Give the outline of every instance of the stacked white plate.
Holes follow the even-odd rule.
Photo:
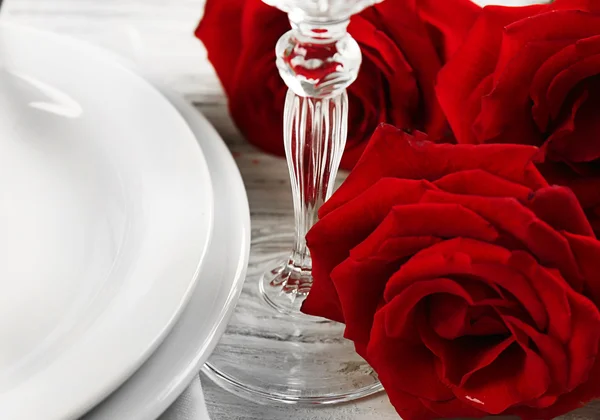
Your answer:
[[[249,212],[243,184],[236,166],[218,135],[198,112],[171,92],[154,86],[104,52],[75,41],[13,25],[2,24],[0,34],[0,419],[22,420],[107,419],[154,419],[174,401],[205,361],[226,325],[243,282],[249,247]]]

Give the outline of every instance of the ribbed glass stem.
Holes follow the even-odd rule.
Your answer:
[[[292,186],[295,220],[295,236],[293,249],[289,258],[266,273],[260,281],[261,292],[266,301],[281,312],[298,314],[303,299],[308,293],[312,284],[312,262],[305,240],[305,235],[317,220],[319,208],[331,195],[345,144],[347,132],[348,100],[346,89],[357,77],[361,61],[360,46],[346,31],[350,20],[343,16],[322,16],[296,12],[309,4],[304,0],[294,1],[294,10],[289,13],[291,29],[280,38],[276,47],[276,63],[280,74],[289,89],[286,99],[284,119],[284,142]],[[355,3],[340,2],[339,7],[343,10]],[[326,0],[322,5],[327,6]]]
[[[312,264],[305,238],[306,234],[318,219],[318,209],[332,194],[335,179],[343,152],[347,135],[348,101],[346,91],[331,98],[315,98],[298,96],[290,90],[286,98],[284,120],[284,142],[291,182],[295,220],[295,237],[293,250],[288,263],[292,272],[283,285],[283,291],[287,293],[304,294],[308,293],[312,280],[311,272]]]

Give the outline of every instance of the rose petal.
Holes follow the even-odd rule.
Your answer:
[[[600,313],[595,305],[586,298],[575,292],[558,277],[549,275],[551,272],[536,265],[532,258],[523,253],[515,253],[511,259],[510,266],[519,267],[523,272],[527,272],[529,277],[547,306],[549,315],[551,319],[549,330],[550,335],[557,338],[565,344],[567,348],[568,359],[570,363],[568,377],[564,382],[565,391],[570,391],[587,379],[590,368],[594,364],[598,349],[598,345],[600,338]],[[517,325],[519,329],[535,340],[533,333],[525,327]],[[511,317],[504,315],[503,317],[510,325]],[[558,356],[552,356],[557,361]],[[538,345],[539,350],[545,351]],[[513,319],[512,325],[516,324]],[[568,298],[568,302],[563,301]]]
[[[506,26],[502,54],[508,57],[512,56],[523,48],[528,43],[539,41],[547,41],[576,40],[593,36],[597,34],[596,30],[600,21],[600,16],[590,13],[582,13],[574,8],[570,10],[557,10],[550,6],[533,14],[527,19],[518,20]],[[495,70],[502,70],[502,65]]]
[[[455,203],[465,206],[480,215],[500,231],[506,232],[523,243],[531,253],[541,260],[544,265],[557,268],[573,283],[573,287],[577,287],[582,278],[565,237],[541,220],[537,218],[535,214],[513,198],[492,198],[450,194],[442,191],[428,191],[422,196],[421,202]]]
[[[463,106],[465,115],[472,118],[471,127],[471,133],[472,135],[468,142],[466,141],[462,141],[458,138],[459,143],[468,143],[479,144],[482,140],[479,134],[480,127],[478,127],[477,119],[482,110],[482,98],[486,97],[493,90],[494,84],[494,79],[493,74],[489,74],[488,76],[484,77],[474,90],[471,93]],[[535,142],[531,142],[532,145],[535,145]]]
[[[334,296],[338,297],[336,304],[340,309],[346,324],[345,337],[355,342],[358,353],[364,356],[369,338],[373,321],[374,314],[382,302],[383,291],[388,280],[404,260],[420,250],[435,244],[440,239],[433,237],[422,236],[424,237],[407,237],[387,240],[378,251],[369,257],[358,261],[350,257],[332,270],[330,277],[335,288]],[[311,299],[310,306],[303,306],[303,312],[313,313],[327,310],[327,301],[323,302],[317,295],[317,299]],[[314,290],[310,290],[313,295]]]
[[[538,409],[543,409],[551,406],[555,404],[559,397],[555,395],[549,390],[550,395],[549,393],[541,397],[528,402],[524,403],[527,407],[534,407]],[[536,417],[537,420],[539,419]]]
[[[351,255],[356,259],[366,258],[373,254],[387,239],[408,236],[433,236],[443,238],[463,237],[492,242],[497,238],[497,231],[485,220],[466,208],[453,204],[424,203],[420,204],[402,205],[394,206],[388,215],[373,233],[351,251]]]
[[[566,186],[574,192],[580,202],[582,207],[587,211],[592,208],[600,204],[600,174],[596,174],[592,171],[588,172],[586,171],[582,174],[575,172],[573,168],[563,163],[555,162],[546,162],[537,164],[541,171],[550,183]],[[577,165],[577,169],[586,169],[584,165]]]
[[[285,103],[287,90],[273,64],[275,57],[274,50],[266,52],[245,49],[239,58],[241,62],[236,68],[231,84],[231,91],[228,95],[230,99],[228,103],[230,113],[238,128],[248,140],[268,153],[284,155],[283,130],[283,109],[281,104]],[[256,106],[258,98],[269,98],[269,101],[260,101],[261,106]],[[265,121],[268,121],[269,129],[265,131]],[[262,45],[266,40],[255,42]],[[256,84],[255,80],[262,80]]]
[[[483,285],[494,290],[501,288],[510,293],[508,300],[515,298],[521,307],[525,308],[540,329],[545,329],[548,323],[548,319],[545,307],[541,304],[536,291],[520,273],[506,266],[511,256],[510,252],[497,246],[463,238],[446,241],[432,246],[416,255],[404,264],[398,272],[391,277],[386,288],[384,298],[388,301],[396,295],[404,293],[405,288],[418,280],[449,277],[456,281],[469,292],[469,302],[473,304],[481,300],[494,299],[494,295],[476,295],[471,292],[472,288],[469,283]]]
[[[567,347],[568,349],[568,355],[571,363],[567,388],[572,389],[584,383],[589,377],[590,371],[595,362],[598,357],[598,351],[600,336],[600,314],[597,307],[590,301],[586,298],[576,293],[569,293],[569,300],[571,308],[572,328],[572,335]]]
[[[515,414],[524,419],[551,419],[580,407],[592,399],[600,396],[600,364],[600,359],[590,354],[597,354],[599,328],[597,323],[598,319],[597,308],[579,294],[571,292],[569,297],[573,315],[573,337],[567,349],[570,363],[569,378],[566,383],[566,388],[570,390],[576,387],[573,391],[562,394],[554,404],[545,407],[534,400],[527,404],[536,408],[519,407],[511,409],[507,414]],[[571,297],[576,297],[572,301]],[[578,387],[577,383],[582,383]]]
[[[550,385],[550,377],[547,366],[541,357],[531,350],[526,350],[513,343],[497,357],[492,364],[474,373],[469,379],[464,386],[452,390],[462,401],[490,414],[501,414],[509,408],[524,402],[538,398],[544,394]]]
[[[576,84],[589,77],[599,73],[598,67],[600,66],[600,54],[588,56],[561,71],[555,76],[550,85],[546,94],[547,100],[551,107],[550,110],[551,114],[555,119],[559,114],[560,110],[568,95],[573,89]],[[595,24],[600,26],[600,16],[597,16]]]
[[[549,187],[534,192],[529,198],[529,208],[541,219],[557,230],[562,231],[562,230],[576,234],[593,237],[594,233],[575,195],[568,188],[554,187]]]
[[[547,160],[560,161],[564,161],[568,163],[568,159],[564,159],[563,155],[566,149],[568,149],[570,144],[569,139],[576,129],[575,122],[578,113],[580,109],[590,96],[586,84],[581,84],[568,95],[573,99],[568,101],[569,104],[561,104],[560,116],[556,117],[558,123],[542,147],[542,152],[544,153]]]
[[[405,327],[412,324],[406,321],[415,307],[427,297],[434,294],[443,294],[457,297],[468,303],[472,303],[471,297],[468,294],[461,286],[452,280],[443,278],[421,281],[408,285],[404,290],[385,305],[386,311],[385,325],[387,337],[404,338],[407,332]]]
[[[413,69],[399,48],[400,44],[389,37],[394,35],[375,26],[374,22],[370,22],[360,15],[352,19],[348,29],[360,45],[365,57],[374,64],[375,68],[384,73],[386,81],[393,80],[394,96],[398,95],[399,100],[395,105],[396,110],[404,115],[411,115],[417,110],[419,103],[419,90],[415,79],[412,73]],[[367,83],[362,87],[380,88],[380,86],[375,86],[371,83]],[[424,42],[431,48],[431,42],[428,37]],[[397,112],[392,109],[390,112]],[[437,66],[441,66],[438,61]]]
[[[485,312],[485,306],[491,303],[502,302],[506,304],[512,304],[506,298],[504,290],[496,284],[477,277],[477,275],[473,275],[469,270],[466,275],[457,274],[453,274],[449,277],[458,282],[469,294],[473,300],[473,307],[469,308],[469,316],[477,317]],[[470,256],[459,252],[451,256],[453,260],[471,261]],[[470,263],[471,267],[478,264]]]
[[[513,23],[506,26],[505,30],[515,43],[515,47],[511,48],[513,51],[525,42],[539,40],[561,40],[570,39],[574,40],[596,35],[600,16],[593,13],[583,13],[575,7],[569,7],[567,10],[550,5],[537,10],[537,13],[532,13],[528,19],[517,20]]]
[[[592,162],[600,157],[600,141],[596,141],[600,135],[600,124],[596,117],[597,110],[600,109],[600,100],[597,98],[600,93],[600,85],[592,87],[589,91],[588,86],[584,85],[583,93],[575,103],[570,114],[548,140],[548,159],[561,160],[568,162]]]
[[[453,387],[462,387],[474,373],[492,364],[499,356],[505,350],[514,342],[514,338],[509,336],[485,336],[481,337],[465,336],[450,340],[446,339],[434,333],[428,325],[421,324],[419,331],[423,342],[430,351],[438,357],[436,361],[438,374],[444,383]],[[443,294],[440,298],[446,298]]]
[[[471,319],[471,324],[469,327],[467,334],[475,336],[500,335],[509,333],[509,331],[495,311],[489,306],[480,306],[478,307],[470,308],[469,315]],[[481,312],[476,315],[472,314],[474,312]]]
[[[571,313],[567,295],[571,289],[569,285],[556,270],[551,270],[541,266],[532,256],[525,252],[517,251],[512,253],[510,258],[508,264],[512,269],[521,273],[526,277],[545,307],[549,320],[547,329],[549,334],[556,338],[564,344],[568,342],[572,333],[571,326]]]
[[[321,208],[319,215],[323,217],[367,189],[382,178],[389,177],[434,181],[448,174],[466,170],[479,169],[516,183],[535,189],[547,186],[545,179],[539,174],[532,161],[539,151],[535,147],[511,145],[486,145],[482,146],[437,144],[419,141],[407,134],[391,126],[382,125],[375,133],[361,159],[346,180],[331,198]]]
[[[378,181],[370,188],[348,203],[331,214],[324,217],[309,231],[306,237],[307,243],[312,255],[312,268],[313,280],[312,291],[304,302],[302,310],[307,313],[343,322],[344,318],[343,313],[335,287],[330,278],[330,274],[334,268],[348,257],[351,249],[366,238],[381,222],[386,216],[393,205],[405,202],[416,202],[426,189],[435,187],[425,182],[386,178]],[[348,221],[352,221],[352,229],[348,229]]]
[[[582,385],[572,392],[563,395],[552,405],[546,408],[542,408],[516,407],[508,411],[507,414],[516,415],[525,420],[533,420],[546,419],[550,420],[581,407],[593,399],[600,397],[600,382],[595,378],[600,378],[600,360],[597,361],[591,369],[588,376],[595,379],[589,381]]]
[[[307,235],[307,242],[337,242],[345,244],[347,249],[352,248],[374,231],[388,215],[393,207],[404,204],[408,205],[417,203],[425,192],[429,189],[436,189],[434,185],[426,181],[417,181],[393,178],[381,178],[366,190],[357,191],[356,195],[341,207],[332,212],[325,212],[321,215],[321,219]],[[347,228],[350,220],[352,229]]]
[[[546,131],[550,119],[551,105],[548,101],[547,94],[550,85],[558,74],[566,68],[591,54],[596,54],[600,52],[600,36],[594,36],[595,32],[590,33],[589,28],[583,27],[578,28],[583,31],[574,38],[570,38],[575,40],[544,62],[538,69],[530,87],[530,95],[534,103],[532,110],[532,114],[535,120],[542,131]],[[555,105],[561,106],[562,102]]]
[[[490,93],[481,98],[481,110],[474,123],[474,130],[479,142],[483,143],[488,141],[515,142],[540,145],[543,140],[539,130],[535,125],[531,117],[531,106],[529,94],[529,87],[537,68],[541,65],[556,51],[561,49],[566,43],[562,41],[530,41],[523,45],[519,45],[519,50],[514,52],[506,53],[508,63],[499,63],[496,72],[494,87]],[[505,44],[514,44],[515,42],[511,37],[518,37],[510,31],[504,34],[503,49]],[[499,60],[503,60],[502,53]]]
[[[410,80],[415,83],[414,95],[408,96],[394,88],[401,80],[409,77],[399,72],[389,77],[390,95],[392,112],[403,107],[402,103],[407,97],[411,98],[411,104],[413,120],[411,125],[400,126],[400,128],[414,129],[416,128],[426,130],[434,139],[442,136],[447,127],[446,121],[437,101],[433,83],[442,63],[424,23],[416,16],[423,4],[414,5],[409,2],[383,2],[368,10],[372,15],[378,31],[386,33],[395,45],[401,46],[406,62],[412,64],[407,68],[410,72]],[[392,25],[389,19],[385,19],[386,16],[395,16]],[[401,65],[393,67],[398,70],[402,69]],[[392,60],[386,56],[387,62]],[[420,104],[422,108],[418,108]]]
[[[429,309],[430,307],[429,320],[430,325],[436,334],[442,338],[451,340],[465,334],[469,327],[467,318],[469,306],[467,301],[463,298],[451,295],[447,294],[438,294],[432,295],[429,299]]]
[[[367,351],[367,359],[377,372],[382,382],[393,384],[392,388],[396,388],[407,394],[431,400],[446,400],[452,397],[452,392],[438,380],[435,368],[434,355],[421,343],[417,344],[389,337],[386,332],[386,322],[394,313],[395,306],[387,305],[376,313],[370,341]],[[419,318],[423,319],[423,314],[415,316],[418,324]]]
[[[434,401],[422,400],[422,402],[428,409],[437,414],[436,419],[445,418],[443,419],[452,418],[482,418],[488,414],[467,404],[458,399],[455,398],[447,401]],[[422,420],[416,417],[412,420]],[[405,420],[405,416],[401,418]]]
[[[584,209],[589,209],[600,205],[600,176],[583,176],[568,180],[565,185],[566,185],[574,192]]]
[[[322,317],[343,323],[345,320],[344,316],[335,287],[330,277],[331,270],[329,256],[313,251],[312,266],[313,283],[311,289],[310,298],[305,299],[300,310],[304,313],[315,316]]]
[[[462,46],[438,74],[437,92],[440,103],[459,142],[464,143],[477,143],[471,127],[479,111],[476,107],[467,107],[468,114],[465,114],[465,105],[469,96],[485,77],[493,73],[501,45],[503,29],[507,24],[534,14],[543,9],[543,6],[515,8],[486,7],[473,26],[468,37]]]
[[[509,181],[505,179],[479,169],[474,169],[451,173],[433,182],[439,189],[456,194],[462,194],[492,197],[513,197],[518,199],[524,201],[532,194],[532,190],[520,184]]]
[[[520,305],[531,317],[539,329],[543,330],[547,328],[548,324],[548,317],[544,303],[546,302],[541,302],[536,290],[532,288],[527,279],[517,271],[506,265],[485,263],[483,264],[473,264],[472,274],[483,281],[491,283],[501,287],[512,295],[518,301]],[[507,264],[508,260],[502,263]]]
[[[412,71],[412,67],[406,59],[403,53],[399,48],[400,44],[393,39],[394,34],[389,34],[374,23],[381,23],[365,19],[365,16],[358,15],[351,20],[349,26],[349,30],[354,38],[360,43],[361,49],[369,51],[370,61],[385,74],[386,77],[391,77],[395,71],[402,72],[404,76],[402,82],[411,87],[404,92],[410,92],[411,96],[419,94],[416,86],[416,82],[413,77],[408,77]],[[430,48],[432,47],[429,39],[425,39],[425,44]]]
[[[594,230],[596,237],[600,237],[600,203],[599,205],[592,208],[588,210],[587,214],[591,225]]]
[[[554,10],[578,10],[586,12],[600,12],[600,7],[595,0],[556,0],[548,5],[549,9]]]
[[[569,369],[569,361],[560,341],[550,335],[546,335],[521,320],[521,319],[508,315],[503,317],[512,328],[517,328],[530,339],[534,343],[539,354],[545,361],[549,369],[552,380],[552,385],[549,392],[556,396],[568,391],[567,386],[567,381]]]
[[[591,237],[573,234],[565,232],[565,235],[573,252],[585,280],[583,288],[586,293],[593,301],[598,306],[600,306],[600,271],[598,268],[598,263],[600,260],[600,242],[596,239]]]
[[[473,2],[469,0],[460,0],[449,2],[440,2],[436,0],[421,0],[417,2],[418,11],[423,20],[437,30],[441,34],[442,44],[444,49],[443,62],[447,62],[462,45],[475,21],[481,12],[481,8]],[[452,15],[452,19],[447,18]]]
[[[404,126],[413,120],[409,109],[399,109],[394,113],[381,112],[387,108],[387,96],[380,87],[388,83],[379,69],[370,59],[365,50],[365,56],[357,80],[348,89],[349,108],[348,127],[348,138],[341,162],[341,168],[352,168],[360,158],[374,130],[379,124],[387,121],[394,124]]]
[[[527,18],[516,20],[504,28],[499,60],[494,72],[497,82],[504,77],[505,70],[521,52],[529,46],[534,45],[539,48],[544,45],[555,47],[547,51],[550,54],[563,48],[572,40],[586,37],[592,34],[589,26],[581,27],[575,21],[579,18],[571,10],[558,12],[551,7],[545,6]],[[533,70],[543,64],[550,55],[546,55],[542,57],[532,57]],[[527,73],[526,79],[530,82],[531,73]]]
[[[443,62],[440,50],[445,49],[450,53],[465,36],[473,21],[479,8],[467,0],[458,0],[453,3],[453,11],[459,10],[461,19],[453,19],[450,25],[437,17],[442,11],[426,2],[385,2],[369,8],[352,18],[348,29],[359,44],[363,53],[363,63],[357,80],[348,89],[350,102],[349,137],[341,163],[342,168],[350,168],[354,166],[365,148],[369,138],[378,123],[388,122],[398,127],[410,130],[426,130],[433,139],[441,139],[448,130],[447,122],[435,95],[434,87],[435,77]]]
[[[402,293],[405,288],[418,280],[446,277],[452,274],[468,273],[472,268],[472,261],[489,262],[505,261],[510,256],[510,252],[505,249],[480,241],[463,238],[447,240],[431,246],[418,253],[400,267],[400,270],[387,282],[384,298],[387,302]]]
[[[572,191],[566,188],[554,187],[540,189],[530,196],[529,207],[538,217],[559,231],[562,230],[575,234],[593,237],[594,233],[581,206]]]

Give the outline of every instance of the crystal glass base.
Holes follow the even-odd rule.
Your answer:
[[[295,266],[290,258],[286,258],[275,262],[272,268],[268,266],[260,279],[258,284],[261,296],[268,304],[281,313],[306,319],[307,318],[318,319],[301,313],[300,308],[310,289],[311,277],[310,271],[303,271],[301,267]]]
[[[292,300],[288,294],[282,292],[282,285],[272,285],[273,278],[272,267],[278,267],[277,261],[286,262],[293,237],[286,235],[262,237],[253,242],[247,279],[238,305],[226,332],[204,368],[204,372],[214,381],[224,388],[254,402],[316,405],[340,403],[368,396],[383,390],[376,375],[367,363],[355,353],[353,343],[343,338],[344,325],[300,313],[298,309],[303,298],[301,294]]]

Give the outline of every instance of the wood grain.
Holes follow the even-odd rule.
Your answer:
[[[270,229],[276,230],[292,224],[292,211],[287,168],[283,159],[264,154],[245,142],[228,115],[225,97],[212,68],[207,61],[204,47],[191,35],[202,14],[204,0],[5,0],[1,10],[3,19],[83,39],[112,50],[133,61],[146,72],[159,77],[196,104],[197,109],[206,115],[230,147],[243,175],[250,202],[253,230]],[[399,418],[384,395],[345,405],[326,408],[267,407],[249,403],[220,389],[204,378],[203,382],[208,408],[213,420],[324,420],[328,419],[351,420],[389,420]],[[564,418],[564,420],[587,420],[600,419],[600,405],[592,405]],[[490,4],[490,0],[479,0]]]

